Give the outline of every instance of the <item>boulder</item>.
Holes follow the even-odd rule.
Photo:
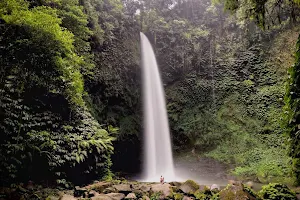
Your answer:
[[[73,196],[68,194],[64,194],[60,199],[61,200],[76,200],[78,199]]]
[[[174,199],[177,200],[182,200],[184,196],[183,194],[179,193],[174,193]]]
[[[86,191],[87,193],[87,189],[85,188],[80,188],[79,186],[75,186],[74,192],[74,196],[77,197],[85,196],[84,195]]]
[[[46,200],[60,200],[60,197],[50,195],[50,196],[47,197]]]
[[[153,184],[151,187],[151,191],[155,193],[161,192],[163,197],[166,198],[166,197],[170,197],[172,196],[171,185],[169,184]]]
[[[226,200],[230,199],[239,200],[256,200],[257,198],[251,194],[246,190],[243,189],[245,188],[241,185],[228,185],[225,189],[221,190],[219,194],[220,200]]]
[[[118,193],[118,190],[116,188],[112,187],[109,187],[105,189],[101,192],[105,194],[110,193]]]
[[[124,198],[127,199],[136,199],[136,195],[134,193],[130,193]]]
[[[125,193],[130,193],[132,190],[131,185],[127,184],[120,184],[116,185],[113,185],[113,189],[114,187],[118,192]]]
[[[140,190],[144,192],[149,192],[151,188],[149,185],[144,184],[140,186],[139,189]]]
[[[244,184],[244,185],[252,189],[254,184],[253,183],[252,181],[249,181]]]
[[[199,185],[195,182],[191,180],[188,180],[182,184],[179,188],[182,192],[188,194],[192,194],[199,189]]]
[[[89,190],[88,197],[89,198],[99,195],[99,193],[93,190],[91,190],[90,192]]]
[[[91,200],[115,200],[109,196],[105,194],[99,194],[99,195],[92,197]]]
[[[184,196],[182,200],[193,200],[191,197],[185,196]]]
[[[105,194],[110,197],[114,200],[120,200],[125,198],[125,195],[122,193],[108,193],[110,194]]]
[[[210,188],[210,190],[220,190],[220,186],[219,186],[216,184],[212,184]]]
[[[179,187],[183,184],[181,182],[177,182],[174,181],[169,183],[172,187],[173,186]]]
[[[149,200],[151,199],[147,196],[145,195],[141,198],[144,200]]]
[[[111,184],[113,183],[107,182],[96,182],[96,183],[89,185],[83,188],[89,189],[87,190],[91,190],[91,189],[96,191],[100,193],[102,193],[104,190],[105,189],[113,185]]]

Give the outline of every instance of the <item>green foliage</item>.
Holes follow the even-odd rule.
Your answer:
[[[177,200],[182,200],[184,196],[183,194],[179,193],[174,193],[174,199]]]
[[[3,141],[0,146],[1,157],[0,176],[4,183],[33,180],[39,181],[43,179],[54,180],[59,184],[69,187],[69,181],[78,183],[97,178],[111,177],[110,168],[112,164],[110,158],[113,151],[112,142],[113,138],[95,120],[87,110],[82,96],[84,89],[83,85],[82,66],[86,62],[84,53],[77,50],[85,46],[79,42],[89,38],[89,31],[86,26],[87,20],[78,3],[69,1],[57,2],[57,6],[50,7],[46,1],[45,5],[31,6],[25,1],[10,1],[1,1],[0,24],[0,49],[1,53],[0,60],[1,77],[0,82],[0,129],[2,133]],[[109,131],[116,131],[110,127]],[[86,180],[80,180],[80,176]]]
[[[150,200],[156,200],[160,199],[161,193],[162,192],[156,192],[152,194],[151,193]]]
[[[300,119],[298,110],[300,106],[299,101],[299,73],[298,73],[300,66],[300,36],[297,43],[296,60],[294,65],[289,70],[289,78],[287,82],[287,89],[285,99],[286,106],[285,109],[285,121],[287,128],[287,133],[289,136],[290,154],[292,158],[293,171],[296,178],[296,184],[300,185],[300,158],[299,160],[300,152],[299,143],[300,139],[299,132],[299,119]]]
[[[284,199],[289,200],[295,200],[297,199],[296,194],[292,191],[285,185],[277,183],[270,183],[270,184],[263,186],[261,191],[259,191],[259,194],[261,198],[268,200]]]

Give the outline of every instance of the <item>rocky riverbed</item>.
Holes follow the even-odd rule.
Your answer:
[[[20,187],[13,189],[6,188],[1,188],[0,193],[0,199],[17,200],[17,199],[24,200],[40,200],[44,199],[49,200],[121,200],[125,199],[148,200],[170,199],[179,200],[192,200],[196,199],[203,200],[243,200],[266,199],[276,199],[297,200],[297,194],[286,186],[281,184],[271,184],[262,189],[260,192],[256,193],[251,189],[251,183],[244,184],[237,181],[229,181],[228,185],[223,187],[216,184],[208,185],[200,185],[190,179],[184,182],[154,183],[149,183],[114,180],[115,181],[96,181],[92,184],[83,187],[75,186],[73,190],[63,190],[44,188],[31,188],[31,189]],[[276,198],[268,198],[272,196]]]

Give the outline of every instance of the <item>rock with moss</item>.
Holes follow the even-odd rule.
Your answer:
[[[171,185],[169,184],[153,184],[151,187],[151,194],[156,193],[161,193],[163,197],[163,198],[172,197],[173,194],[171,189]]]
[[[120,200],[125,198],[125,195],[121,193],[108,193],[110,194],[105,194],[110,197],[114,200]]]
[[[297,200],[296,193],[289,189],[286,185],[277,183],[270,183],[270,184],[263,186],[261,191],[259,192],[259,196],[264,199],[269,200],[275,200],[279,199],[290,200]]]
[[[182,200],[192,200],[194,199],[188,196],[184,196]]]
[[[164,197],[162,193],[163,192],[153,192],[150,197],[150,200],[155,200],[164,199]]]
[[[179,187],[183,184],[180,182],[173,181],[173,182],[168,183],[172,186]]]
[[[197,191],[193,193],[193,196],[197,199],[203,200],[210,199],[211,199],[211,197],[218,191],[214,192],[216,191],[214,189],[213,191],[211,190],[207,187],[204,187],[197,190]]]
[[[102,193],[106,188],[107,190],[107,188],[112,186],[112,183],[108,182],[96,182],[96,183],[89,185],[85,187],[87,190],[94,190],[100,193]]]
[[[192,194],[198,190],[199,189],[199,185],[194,181],[192,180],[188,180],[182,184],[179,188],[183,193],[188,194]]]
[[[115,188],[118,192],[122,193],[126,193],[127,194],[133,191],[132,190],[132,189],[130,184],[117,184],[119,185],[114,185],[113,188]]]
[[[118,190],[116,188],[112,187],[107,187],[109,188],[104,189],[102,193],[106,194],[111,193],[118,193]]]
[[[220,200],[254,200],[258,199],[257,196],[254,196],[247,191],[249,190],[244,189],[243,185],[241,184],[239,185],[229,185],[224,189],[220,191],[219,196]]]
[[[174,193],[173,195],[175,200],[182,200],[184,196],[183,194],[179,193]]]

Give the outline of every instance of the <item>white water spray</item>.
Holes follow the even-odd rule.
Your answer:
[[[161,175],[165,177],[165,181],[171,181],[175,180],[173,160],[170,137],[168,120],[166,107],[165,96],[155,56],[150,43],[146,36],[140,32],[141,42],[143,81],[144,122],[144,145],[145,149],[144,152],[143,181],[158,181]]]

